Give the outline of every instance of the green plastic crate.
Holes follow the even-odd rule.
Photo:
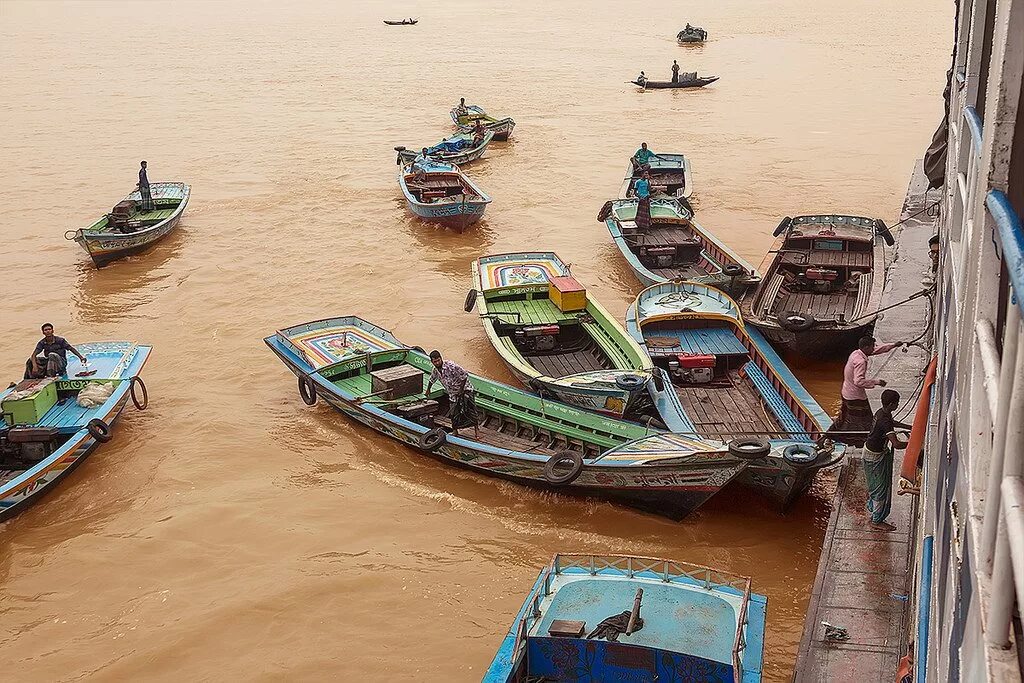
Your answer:
[[[57,403],[57,394],[56,383],[51,381],[30,396],[15,400],[3,400],[2,405],[2,411],[4,419],[8,426],[20,425],[33,425],[38,424],[44,414]],[[15,387],[16,392],[19,387]]]

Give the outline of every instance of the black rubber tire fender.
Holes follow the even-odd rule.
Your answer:
[[[664,391],[666,387],[665,379],[660,368],[655,368],[652,372],[652,377],[654,385],[655,390],[660,393]]]
[[[777,316],[777,321],[782,328],[788,331],[795,332],[803,332],[811,329],[816,323],[814,316],[809,313],[803,313],[796,311],[786,311]]]
[[[314,381],[308,374],[300,374],[298,378],[298,388],[301,399],[306,405],[311,406],[315,404],[317,400],[317,395]]]
[[[813,443],[798,443],[788,445],[783,449],[782,454],[784,461],[792,467],[799,468],[813,467],[817,462],[819,458],[819,454]]]
[[[747,274],[745,269],[741,266],[735,263],[725,264],[722,270],[723,275],[730,277],[738,277]]]
[[[132,376],[130,386],[130,397],[137,410],[144,411],[148,406],[149,399],[147,387],[140,376]],[[141,391],[141,402],[138,396],[136,390],[137,386]]]
[[[434,428],[418,436],[418,445],[425,450],[434,451],[443,445],[447,440],[447,434],[442,428]]]
[[[874,224],[875,234],[883,239],[888,246],[894,246],[894,238],[890,230],[887,226],[884,221],[880,219],[876,219]]]
[[[101,419],[93,418],[87,425],[88,432],[97,442],[106,443],[110,441],[112,437],[110,426]]]
[[[771,446],[769,441],[762,437],[744,437],[734,439],[728,442],[728,452],[738,458],[746,460],[759,460],[767,456],[771,451]]]
[[[777,227],[773,232],[773,236],[778,237],[787,230],[788,230],[792,223],[792,217],[787,216],[782,219]]]
[[[478,291],[475,289],[470,289],[467,294],[464,304],[464,310],[467,312],[471,312],[475,307],[478,295]]]
[[[544,476],[547,481],[554,486],[565,486],[570,484],[578,478],[584,465],[582,456],[578,452],[567,450],[562,450],[550,457],[544,467]],[[570,469],[566,472],[562,472],[558,469],[565,464],[570,464]]]
[[[642,375],[628,373],[615,376],[616,387],[624,391],[636,391],[641,389],[646,385],[648,378]]]
[[[613,203],[612,201],[607,201],[602,207],[597,215],[597,219],[599,222],[603,222],[607,220],[610,216],[612,211]]]

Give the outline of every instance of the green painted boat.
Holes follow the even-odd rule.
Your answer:
[[[473,262],[472,269],[474,288],[467,297],[466,311],[476,306],[488,337],[513,374],[531,390],[574,405],[619,417],[636,413],[646,404],[652,379],[652,362],[640,347],[570,273],[569,266],[553,252],[528,252],[485,256]]]
[[[746,469],[747,461],[732,454],[724,442],[665,433],[540,397],[471,373],[477,411],[477,430],[464,426],[456,434],[446,416],[450,401],[441,386],[424,394],[425,376],[433,370],[430,359],[420,348],[406,346],[391,333],[367,321],[353,316],[314,321],[281,330],[263,340],[297,377],[301,399],[311,406],[320,398],[350,418],[432,457],[484,474],[565,493],[604,497],[678,520],[698,507]],[[400,387],[386,381],[397,376],[403,378]]]

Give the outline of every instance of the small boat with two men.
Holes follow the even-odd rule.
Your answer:
[[[683,30],[677,34],[676,39],[679,44],[687,44],[702,43],[706,41],[708,37],[708,32],[702,28],[687,23]]]
[[[641,292],[626,313],[626,329],[651,357],[655,366],[668,375],[676,400],[676,411],[661,409],[662,418],[673,432],[695,438],[728,441],[731,452],[752,461],[736,481],[742,485],[750,486],[785,508],[807,491],[817,471],[840,463],[846,448],[824,437],[832,421],[758,332],[745,327],[738,304],[720,290],[699,283],[671,282],[652,286]]]
[[[482,679],[483,683],[525,683],[529,681],[601,682],[606,681],[736,683],[759,683],[762,674],[767,598],[752,592],[751,579],[702,566],[665,559],[616,555],[558,554],[537,578]]]
[[[491,198],[453,164],[417,157],[416,161],[408,166],[404,165],[397,178],[409,211],[426,222],[437,223],[461,232],[481,219]]]
[[[700,88],[715,82],[719,80],[719,76],[707,75],[699,77],[697,72],[680,72],[677,80],[663,81],[657,81],[648,79],[643,71],[640,76],[630,82],[644,89],[675,89]]]
[[[118,259],[146,250],[165,237],[177,227],[188,202],[190,194],[190,186],[180,182],[158,182],[150,185],[148,195],[137,189],[115,205],[111,211],[89,226],[65,232],[65,238],[76,242],[90,255],[96,266],[100,267]]]
[[[660,193],[675,198],[689,199],[693,193],[692,171],[690,162],[683,153],[664,153],[656,154],[647,148],[647,143],[643,143],[630,160],[619,194],[623,198],[635,196],[635,183],[644,177],[644,172],[648,173],[651,185]],[[692,211],[692,208],[687,201],[684,206]]]
[[[397,20],[383,20],[384,25],[415,25],[418,23],[418,19],[408,18],[407,19]]]
[[[148,406],[148,395],[140,374],[151,352],[151,347],[126,341],[81,343],[72,349],[84,357],[87,364],[76,358],[68,359],[65,371],[52,375],[26,379],[0,392],[2,415],[0,422],[0,520],[6,519],[26,509],[63,480],[100,445],[112,439],[112,427],[130,399],[140,411]]]
[[[461,133],[444,139],[440,142],[430,147],[423,148],[419,151],[408,149],[403,146],[396,146],[399,164],[408,164],[425,155],[431,160],[438,161],[461,166],[476,160],[483,156],[494,134],[478,127],[473,133]]]
[[[466,133],[472,132],[476,122],[480,121],[486,129],[493,133],[493,141],[507,141],[515,128],[515,122],[511,117],[499,118],[490,115],[482,108],[476,105],[466,105],[465,98],[460,98],[460,103],[450,111],[451,118],[460,131]]]
[[[353,420],[432,457],[481,473],[549,490],[610,499],[677,520],[697,508],[743,471],[749,461],[730,452],[727,443],[666,433],[545,398],[466,372],[435,353],[428,355],[418,348],[406,346],[389,332],[356,316],[314,321],[280,330],[263,341],[298,378],[300,398],[310,406],[320,398]],[[462,377],[453,399],[444,375]],[[435,376],[440,378],[441,387],[432,389]]]
[[[829,357],[855,349],[861,336],[869,335],[874,328],[884,286],[884,243],[893,244],[892,234],[882,220],[834,213],[783,218],[774,233],[778,239],[763,263],[765,277],[745,304],[745,320],[778,347],[804,356]]]
[[[534,392],[590,410],[659,425],[652,404],[658,397],[657,385],[664,387],[662,380],[653,378],[650,358],[570,272],[569,266],[553,252],[529,252],[486,256],[474,261],[472,267],[473,286],[466,300],[467,312],[476,306],[489,339],[514,376]]]
[[[598,220],[605,223],[614,241],[639,281],[646,286],[669,281],[683,280],[701,282],[723,288],[737,296],[759,283],[760,277],[755,268],[697,222],[685,200],[662,194],[650,194],[647,198],[634,196],[606,202],[598,215]],[[636,194],[637,182],[632,182],[630,191]],[[657,193],[657,185],[644,190]]]

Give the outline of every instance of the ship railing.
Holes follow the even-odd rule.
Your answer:
[[[550,593],[551,566],[544,570],[541,581],[528,600],[528,606],[518,624],[513,653],[512,662],[519,661],[527,642],[528,633],[534,622],[540,619],[541,615],[540,608],[540,601]]]
[[[569,569],[581,569],[592,575],[618,575],[631,578],[643,573],[644,578],[658,578],[667,583],[684,581],[689,585],[697,583],[707,590],[728,588],[738,592],[741,600],[738,615],[732,654],[735,681],[742,681],[742,656],[746,646],[746,629],[751,589],[750,578],[695,564],[670,560],[638,556],[578,554],[558,554],[554,559],[545,578],[544,593],[549,593],[550,574],[558,575]]]

